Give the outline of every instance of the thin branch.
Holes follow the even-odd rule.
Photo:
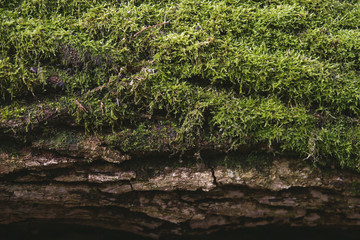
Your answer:
[[[100,107],[102,114],[103,116],[104,114],[104,108],[103,110],[104,106],[104,103],[99,100],[98,99],[98,103],[100,103]]]
[[[77,100],[75,100],[76,104],[80,107],[79,108],[85,112],[88,112],[86,108]]]
[[[169,24],[171,22],[167,21],[165,22],[151,26],[143,28],[143,29],[133,35],[135,37],[144,31],[150,28],[161,26],[165,24]]]

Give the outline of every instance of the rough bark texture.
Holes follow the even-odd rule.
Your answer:
[[[39,145],[23,149],[18,156],[0,155],[0,224],[7,224],[30,220],[37,220],[41,221],[54,220],[64,223],[73,223],[127,231],[156,239],[188,235],[206,234],[218,231],[271,225],[284,226],[358,228],[360,224],[360,174],[335,169],[324,171],[308,166],[298,159],[282,158],[272,160],[257,166],[243,165],[232,167],[216,164],[224,157],[220,154],[210,157],[208,162],[192,165],[186,162],[171,163],[162,155],[143,156],[138,159],[123,155],[119,152],[97,144],[96,140],[88,139],[82,143],[62,150],[51,151]]]

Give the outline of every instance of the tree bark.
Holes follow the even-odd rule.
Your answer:
[[[0,225],[32,220],[44,221],[53,220],[63,223],[71,223],[126,231],[156,239],[170,237],[208,234],[219,231],[262,226],[278,226],[360,228],[360,178],[359,174],[343,170],[333,169],[325,171],[305,164],[303,160],[287,158],[275,158],[260,165],[246,164],[239,164],[234,167],[221,164],[226,156],[221,154],[208,154],[198,163],[169,161],[168,156],[159,154],[131,156],[122,154],[118,151],[101,145],[95,138],[89,138],[75,145],[69,145],[67,149],[53,149],[44,143],[20,149],[19,155],[1,154],[0,159]]]

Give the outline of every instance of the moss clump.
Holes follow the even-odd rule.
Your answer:
[[[359,117],[360,81],[359,72],[360,46],[358,29],[360,22],[358,1],[316,1],[302,0],[240,1],[228,0],[206,1],[119,1],[44,0],[40,1],[0,1],[0,116],[2,131],[7,132],[11,129],[24,133],[37,127],[44,128],[54,117],[45,117],[49,111],[58,116],[66,114],[73,125],[83,127],[86,132],[105,136],[104,141],[126,151],[163,151],[165,145],[178,152],[208,148],[224,151],[239,151],[246,146],[266,145],[277,154],[292,152],[320,163],[337,162],[344,167],[360,170]],[[48,80],[55,76],[65,87],[60,89]]]

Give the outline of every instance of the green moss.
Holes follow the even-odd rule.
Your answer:
[[[104,140],[107,144],[116,148],[119,148],[124,151],[137,152],[141,153],[152,152],[170,152],[175,151],[176,145],[175,146],[176,137],[176,133],[177,127],[170,122],[161,122],[161,121],[155,125],[142,123],[137,128],[132,130],[128,129],[104,136]]]
[[[47,131],[42,134],[43,136],[38,140],[33,142],[32,146],[36,148],[60,151],[68,151],[73,147],[77,146],[80,142],[84,140],[84,136],[74,133],[70,131],[66,131],[50,132]]]
[[[104,143],[128,152],[157,152],[180,153],[210,149],[223,152],[240,151],[246,147],[266,146],[278,155],[294,153],[299,157],[307,158],[324,165],[335,161],[343,167],[360,170],[359,122],[359,72],[360,46],[358,29],[360,18],[358,1],[313,1],[305,0],[237,1],[233,0],[195,1],[92,1],[44,0],[40,1],[0,1],[0,123],[2,132],[13,132],[17,136],[30,136],[33,131],[60,128],[51,122],[62,117],[70,124],[86,133],[100,135]],[[47,80],[56,75],[65,85],[61,89]],[[36,133],[28,141],[36,141]]]

